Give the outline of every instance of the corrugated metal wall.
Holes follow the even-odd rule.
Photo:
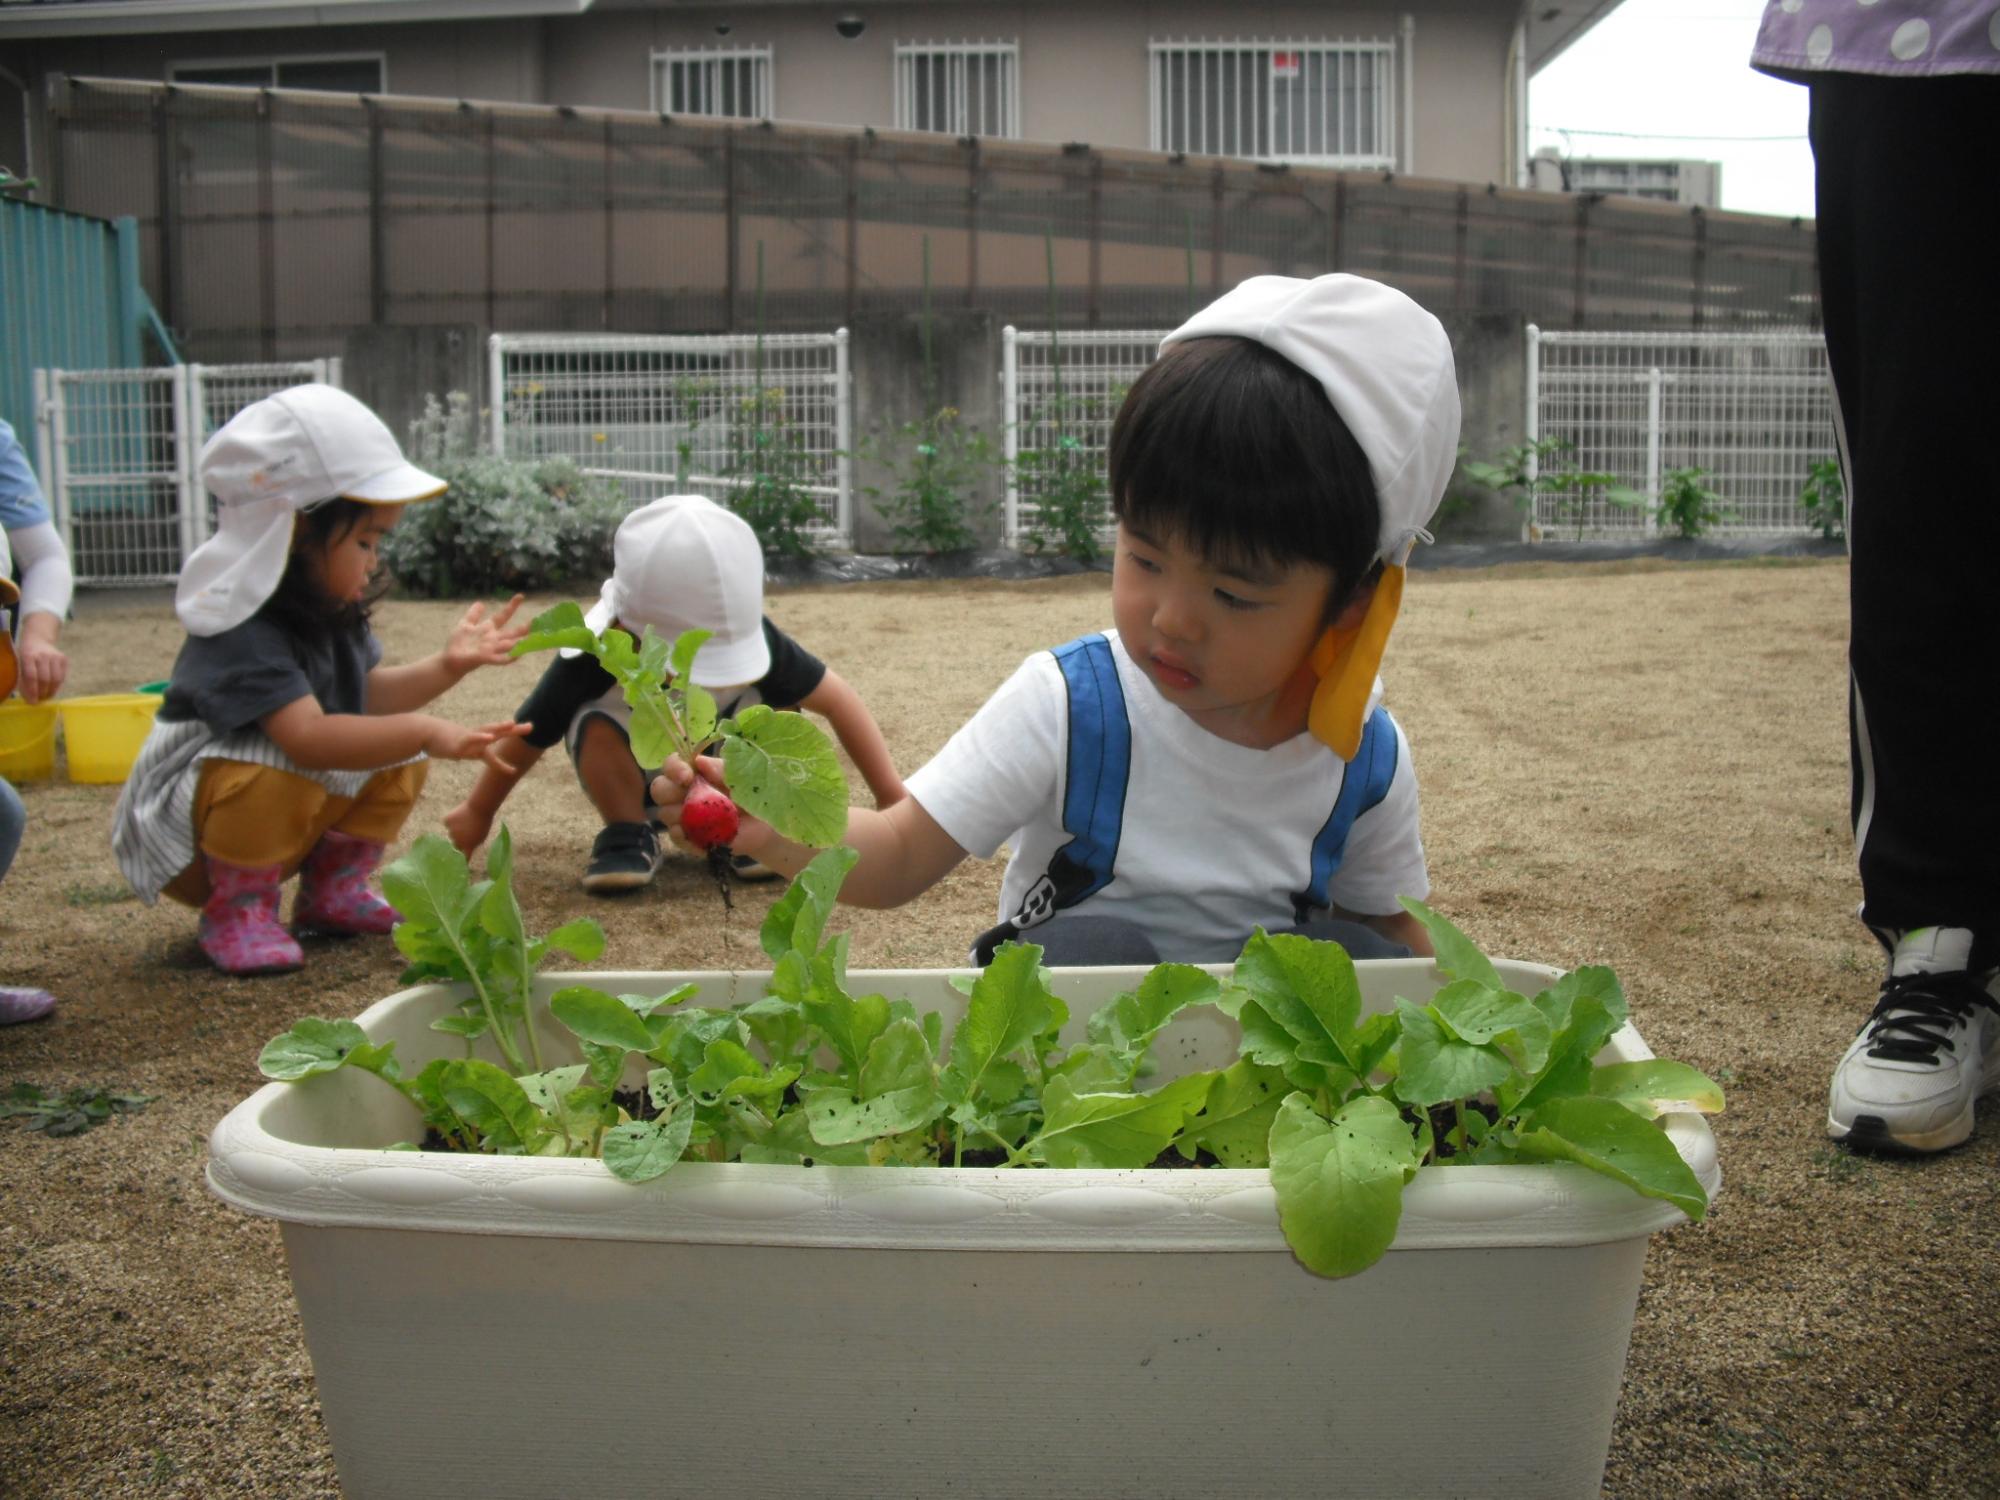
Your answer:
[[[14,427],[31,460],[36,452],[33,374],[41,367],[84,369],[131,367],[141,363],[140,311],[131,305],[120,270],[120,239],[123,234],[132,292],[136,292],[137,231],[131,222],[122,225],[0,196],[0,348],[0,415]]]
[[[140,218],[144,280],[193,357],[214,361],[307,357],[337,346],[348,329],[383,324],[476,324],[495,331],[717,332],[749,329],[756,317],[758,249],[764,250],[763,314],[770,330],[826,331],[868,312],[915,310],[928,238],[933,297],[1031,327],[1048,321],[1047,246],[1054,246],[1058,316],[1069,326],[1174,326],[1198,302],[1252,274],[1355,270],[1401,287],[1434,311],[1504,310],[1549,328],[1746,328],[1816,324],[1816,273],[1811,225],[1621,200],[1512,191],[1379,174],[1267,168],[1240,160],[620,112],[73,80],[56,106],[55,195],[67,206]]]

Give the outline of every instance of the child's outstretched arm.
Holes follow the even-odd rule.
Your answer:
[[[885,809],[902,801],[908,796],[879,725],[856,690],[831,668],[827,668],[819,685],[800,702],[800,707],[825,717],[873,794],[878,808]]]
[[[533,726],[510,720],[471,728],[431,715],[419,713],[375,714],[328,714],[310,693],[261,718],[258,725],[299,767],[309,770],[373,770],[399,763],[424,752],[437,759],[481,759],[495,754],[496,743],[525,733]]]
[[[873,908],[901,906],[938,882],[967,855],[915,799],[907,796],[885,810],[851,807],[843,840],[861,856],[842,886],[838,898],[845,904]],[[820,850],[780,837],[768,824],[745,814],[731,846],[735,853],[748,855],[789,878],[799,873]],[[694,772],[678,757],[670,757],[651,788],[658,820],[678,829],[681,804]],[[721,760],[702,756],[699,763],[703,777],[726,791],[726,781]]]
[[[545,751],[524,738],[510,737],[496,741],[486,755],[478,778],[465,800],[445,814],[443,824],[454,846],[469,858],[487,839],[500,808],[523,776],[537,763]]]
[[[484,602],[475,602],[454,626],[442,650],[414,663],[395,667],[377,666],[367,674],[368,713],[379,715],[409,713],[433,701],[467,675],[482,666],[507,664],[512,646],[527,634],[529,625],[510,626],[510,622],[525,598],[517,594],[489,616]]]

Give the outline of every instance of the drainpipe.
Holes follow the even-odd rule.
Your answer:
[[[1414,148],[1414,79],[1413,48],[1415,21],[1413,14],[1405,13],[1400,18],[1399,29],[1402,69],[1402,158],[1399,170],[1407,176],[1415,173]]]
[[[25,178],[37,178],[35,162],[32,98],[30,89],[17,75],[4,67],[0,67],[0,79],[13,87],[21,96],[23,160],[19,164],[19,175]]]
[[[1516,185],[1523,188],[1532,186],[1529,158],[1529,81],[1526,57],[1527,37],[1525,19],[1516,22],[1513,45],[1513,82],[1515,101],[1514,121]]]

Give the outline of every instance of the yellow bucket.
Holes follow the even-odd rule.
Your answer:
[[[48,779],[53,776],[55,759],[55,737],[59,704],[46,701],[32,706],[17,697],[0,704],[0,775],[11,782]]]
[[[60,701],[69,780],[79,783],[113,784],[124,782],[148,734],[162,699],[156,694],[120,693],[78,697]]]

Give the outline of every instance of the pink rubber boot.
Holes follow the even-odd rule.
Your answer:
[[[303,950],[278,921],[282,866],[240,867],[209,857],[205,860],[212,893],[202,909],[198,940],[203,951],[219,969],[234,976],[294,971],[303,965]]]
[[[399,919],[397,911],[370,888],[367,880],[379,866],[386,850],[384,844],[329,830],[308,855],[300,870],[300,885],[293,911],[293,930],[335,935],[388,934]]]

